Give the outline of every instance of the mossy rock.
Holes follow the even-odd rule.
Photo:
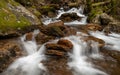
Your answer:
[[[12,33],[16,31],[17,30],[23,29],[25,27],[35,24],[40,24],[40,23],[36,16],[35,16],[22,6],[18,3],[13,0],[0,0],[0,37],[2,35],[9,34],[9,32],[13,32]]]

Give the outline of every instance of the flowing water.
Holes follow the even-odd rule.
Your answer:
[[[83,25],[87,23],[86,20],[87,18],[88,17],[83,14],[83,10],[81,6],[80,8],[76,9],[78,8],[73,8],[67,11],[64,11],[62,7],[61,10],[58,10],[58,14],[57,17],[52,18],[46,17],[42,19],[44,25],[47,25],[54,22],[60,21],[60,19],[59,18],[63,15],[61,14],[72,13],[76,13],[77,15],[78,16],[82,18],[80,21],[76,20],[71,22],[67,22],[63,24],[68,25],[78,25],[82,24]]]
[[[43,74],[46,69],[43,65],[44,64],[40,63],[41,61],[45,59],[44,50],[45,52],[45,46],[43,45],[39,48],[41,49],[37,49],[37,45],[35,41],[35,40],[28,41],[24,41],[26,40],[26,36],[25,34],[22,38],[21,36],[21,41],[24,47],[24,51],[25,49],[27,53],[27,55],[22,57],[18,59],[13,63],[12,63],[8,69],[2,74],[5,75],[38,75],[42,74],[43,75]],[[38,32],[39,31],[35,31],[33,35],[35,36]],[[34,37],[33,38],[34,40]]]
[[[79,33],[75,36],[64,37],[67,39],[71,41],[73,45],[73,51],[68,53],[69,57],[68,65],[69,69],[71,69],[74,75],[107,75],[106,73],[100,70],[95,68],[95,64],[94,66],[89,60],[89,58],[100,59],[102,58],[102,56],[99,52],[98,42],[92,41],[87,42],[83,41],[82,37],[86,36],[90,36],[81,32],[77,32]],[[26,41],[26,36],[25,34],[22,38],[21,36],[21,40],[24,50],[26,51],[27,55],[22,57],[18,59],[10,65],[8,69],[2,74],[4,75],[46,75],[47,71],[47,68],[40,62],[43,60],[47,60],[46,56],[44,54],[45,49],[46,51],[44,44],[39,48],[38,45],[37,45],[34,37],[39,33],[39,31],[35,31],[33,34],[33,39],[30,41]],[[89,32],[91,36],[93,36],[101,39],[105,41],[106,45],[105,47],[108,48],[116,50],[120,50],[120,43],[119,38],[120,40],[120,34],[118,34],[112,33],[106,36],[103,32],[95,31],[97,32]],[[53,22],[59,21],[59,17],[63,14],[68,13],[75,13],[79,16],[84,18],[80,21],[75,21],[67,23],[64,24],[69,25],[75,25],[86,24],[86,18],[88,18],[84,15],[83,14],[83,10],[81,8],[77,9],[78,8],[73,8],[67,11],[62,10],[64,9],[59,10],[58,13],[57,17],[53,18],[48,18],[48,17],[43,19],[43,23],[46,25]],[[77,36],[80,34],[82,36]]]

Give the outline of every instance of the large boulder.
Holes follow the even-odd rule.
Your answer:
[[[1,7],[0,12],[0,36],[8,35],[11,34],[9,35],[13,34],[11,35],[16,34],[14,35],[18,34],[17,35],[19,34],[15,31],[20,30],[24,29],[23,28],[28,26],[41,24],[41,23],[37,17],[35,16],[24,7],[18,3],[13,0],[0,0],[0,9]]]
[[[47,35],[57,37],[62,37],[71,35],[75,35],[76,34],[76,30],[74,28],[70,27],[64,25],[63,22],[56,22],[51,24],[50,24],[46,26],[41,26],[39,27],[41,32]]]

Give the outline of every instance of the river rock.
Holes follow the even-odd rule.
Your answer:
[[[74,28],[63,25],[62,26],[63,23],[62,22],[58,23],[60,22],[57,22],[50,24],[46,26],[43,26],[39,27],[41,32],[47,35],[57,37],[62,37],[71,35],[75,35],[76,34],[76,30]],[[57,23],[59,24],[56,24]]]
[[[71,48],[67,47],[65,46],[67,45],[61,45],[52,43],[48,43],[47,45],[46,43],[46,48],[48,49],[52,49],[61,51],[65,51],[66,52],[71,50]]]
[[[87,30],[93,31],[97,31],[98,29],[98,31],[102,30],[102,27],[100,25],[96,24],[87,24],[86,27]]]
[[[89,36],[83,39],[86,41],[87,41],[87,42],[92,40],[93,41],[98,42],[98,47],[100,48],[105,46],[105,42],[101,39],[91,36]]]
[[[26,33],[26,39],[27,41],[31,41],[33,38],[33,32],[29,32],[31,33]]]
[[[113,22],[109,23],[104,29],[105,34],[106,33],[115,32],[116,33],[120,33],[120,22]]]
[[[46,54],[51,56],[52,55],[62,57],[66,57],[67,56],[67,52],[70,52],[73,47],[73,44],[68,40],[64,39],[60,39],[57,43],[48,43],[45,45],[47,50],[46,49]]]
[[[71,43],[72,42],[66,39],[60,39],[57,43],[57,44],[66,46],[70,48],[71,50],[73,48],[73,44]]]
[[[100,52],[103,56],[103,58],[102,59],[98,59],[92,60],[95,65],[99,67],[96,67],[102,70],[108,74],[109,75],[120,75],[120,52],[115,50],[103,49],[101,49]]]
[[[59,21],[57,22],[48,24],[48,26],[64,26],[64,22],[63,21]]]
[[[19,46],[16,42],[12,42],[15,40],[0,40],[0,73],[4,71],[15,59],[22,55],[22,51]]]
[[[76,13],[64,13],[66,14],[62,14],[60,18],[58,18],[65,22],[70,22],[76,20],[81,20],[81,16],[80,18]]]
[[[49,59],[43,62],[43,63],[47,68],[48,74],[51,75],[73,75],[71,70],[68,68],[67,63],[67,59],[63,58],[59,59],[60,58],[47,58]]]
[[[36,41],[38,44],[42,44],[54,39],[55,39],[55,37],[46,35],[44,33],[40,32],[41,33],[38,33],[36,37],[35,36]]]

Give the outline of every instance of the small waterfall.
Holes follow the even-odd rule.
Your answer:
[[[71,8],[70,10],[66,11],[63,10],[63,8],[60,9],[62,10],[58,10],[58,15],[56,17],[52,18],[47,17],[42,19],[42,21],[44,25],[48,25],[49,23],[53,23],[61,20],[58,19],[64,14],[69,13],[76,13],[77,15],[78,16],[82,18],[80,21],[76,20],[71,22],[67,22],[63,24],[68,25],[78,25],[82,24],[83,25],[87,23],[87,21],[86,23],[87,18],[88,17],[83,14],[83,10],[81,6],[80,8],[76,9],[78,8]]]
[[[120,34],[110,33],[112,34],[106,35],[105,34],[105,33],[97,31],[95,32],[90,32],[91,35],[97,38],[99,38],[105,41],[106,45],[106,48],[114,50],[119,50],[120,52]]]
[[[84,41],[79,38],[81,37],[75,36],[71,36],[66,39],[68,39],[72,42],[74,46],[72,51],[73,52],[69,53],[70,60],[71,59],[68,63],[68,65],[70,68],[71,69],[72,69],[74,75],[107,75],[107,74],[97,69],[95,69],[91,63],[86,60],[88,59],[87,55],[95,55],[93,56],[97,55],[95,56],[99,55],[95,53],[98,53],[98,47],[94,41],[92,45],[92,47],[93,51],[89,54],[86,54],[86,49],[88,52],[89,46],[88,47],[87,42],[84,42]]]
[[[46,69],[41,62],[41,61],[45,59],[44,50],[45,50],[45,46],[43,44],[39,50],[37,50],[37,45],[35,41],[36,40],[26,41],[24,40],[26,39],[25,34],[22,38],[21,36],[22,45],[23,44],[25,49],[28,54],[27,56],[22,57],[18,59],[10,65],[8,69],[2,74],[5,75],[37,75],[44,74],[44,72]],[[33,34],[34,36],[33,37],[39,32],[35,31]]]

